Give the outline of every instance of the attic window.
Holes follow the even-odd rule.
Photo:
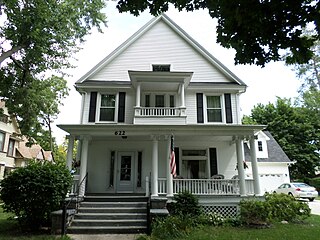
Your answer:
[[[170,65],[152,65],[152,71],[157,72],[170,72]]]
[[[262,142],[263,141],[258,141],[258,151],[261,151],[259,152],[263,151]]]

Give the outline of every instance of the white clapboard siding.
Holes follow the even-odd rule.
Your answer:
[[[128,70],[151,71],[151,64],[171,64],[171,71],[189,71],[194,73],[191,81],[196,82],[206,82],[210,81],[215,82],[231,82],[225,76],[210,63],[183,39],[179,36],[167,25],[164,22],[160,21],[149,30],[123,52],[105,66],[101,68],[101,70],[92,76],[91,76],[89,80],[99,80],[104,81],[108,80],[113,81],[129,81]]]

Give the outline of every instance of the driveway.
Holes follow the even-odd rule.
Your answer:
[[[308,202],[308,204],[311,209],[311,214],[313,214],[320,215],[320,200],[315,200],[312,202]]]
[[[93,235],[87,234],[89,235],[83,234],[68,234],[69,237],[73,240],[132,240],[136,239],[139,235],[137,234],[101,234]]]

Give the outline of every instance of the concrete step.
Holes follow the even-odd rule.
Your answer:
[[[147,202],[148,197],[137,195],[130,196],[128,195],[119,195],[121,196],[115,195],[89,195],[84,197],[84,201],[87,202]]]
[[[116,234],[135,233],[145,233],[147,229],[146,227],[136,226],[92,226],[94,227],[88,226],[72,226],[68,228],[68,234],[110,234],[114,233]]]
[[[147,208],[145,207],[80,207],[78,210],[79,213],[145,213],[147,212]]]
[[[147,220],[145,219],[129,219],[111,220],[91,219],[74,219],[72,223],[72,226],[139,226],[146,227],[147,225]]]
[[[122,202],[118,201],[120,202],[81,202],[80,206],[86,208],[91,208],[89,207],[95,208],[99,208],[99,207],[103,208],[112,207],[112,208],[117,207],[147,207],[147,203],[145,202]]]
[[[116,213],[118,214],[112,213],[77,213],[74,217],[74,219],[102,219],[109,220],[124,219],[147,219],[147,214],[145,213]]]

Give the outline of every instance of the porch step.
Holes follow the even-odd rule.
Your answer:
[[[85,234],[130,233],[137,233],[146,232],[147,228],[147,199],[145,196],[133,195],[109,195],[94,194],[85,197],[83,202],[81,202],[78,212],[75,216],[71,224],[68,228],[68,233],[77,234]]]

